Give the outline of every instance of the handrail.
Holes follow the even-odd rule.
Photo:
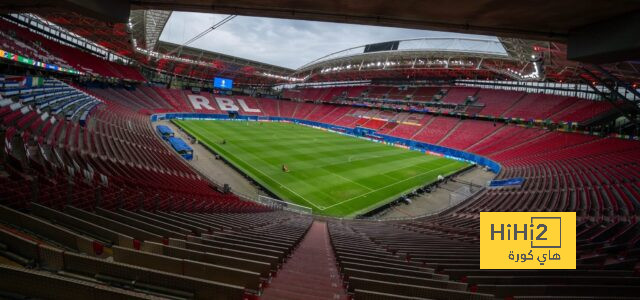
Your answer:
[[[369,220],[382,221],[396,221],[409,220],[413,220],[430,217],[439,215],[446,211],[456,207],[470,199],[474,197],[486,189],[484,186],[466,197],[456,200],[451,201],[447,206],[435,211],[424,214],[413,216],[398,217],[369,219]]]
[[[295,212],[305,214],[312,214],[312,209],[308,207],[276,199],[261,195],[258,195],[257,202],[265,205],[269,207],[274,209],[278,209]]]

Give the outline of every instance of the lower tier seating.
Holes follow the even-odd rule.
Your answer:
[[[58,210],[30,202],[25,213],[0,205],[0,244],[3,250],[0,255],[10,259],[12,266],[0,266],[0,273],[11,276],[11,285],[3,279],[0,291],[20,295],[38,296],[41,291],[29,291],[25,285],[37,279],[54,291],[62,287],[68,287],[63,293],[75,299],[82,296],[148,299],[152,297],[191,299],[252,299],[260,295],[295,246],[299,243],[311,224],[311,218],[284,212],[221,214],[202,214],[155,211],[106,210],[101,207],[89,212],[69,205]]]
[[[583,239],[600,231],[588,229],[595,225],[579,224],[578,261],[576,270],[479,270],[478,220],[462,216],[455,212],[421,220],[388,223],[360,221],[334,221],[329,224],[333,247],[348,288],[355,298],[390,299],[606,299],[632,299],[638,293],[640,280],[633,268],[637,261],[636,253],[608,261],[603,257],[610,257],[611,247],[627,247],[637,252],[637,241],[629,240],[622,244],[600,243],[602,249],[594,254],[594,243]],[[638,222],[618,225],[616,230],[628,237],[634,235],[629,232],[632,227],[638,237]]]
[[[310,228],[312,217],[273,210],[218,190],[165,147],[140,110],[152,105],[189,108],[184,91],[154,92],[142,88],[148,99],[133,102],[121,91],[103,90],[98,97],[84,94],[71,86],[45,81],[46,89],[23,93],[20,87],[3,79],[3,97],[0,101],[1,132],[0,145],[0,254],[10,263],[1,265],[0,292],[44,298],[42,291],[26,288],[36,280],[44,286],[63,290],[60,295],[69,298],[103,298],[258,299],[292,256]],[[640,148],[637,141],[501,124],[491,122],[335,105],[323,105],[276,100],[248,99],[247,104],[262,111],[255,114],[302,118],[336,125],[373,127],[388,135],[421,140],[482,155],[501,163],[500,179],[524,177],[523,186],[483,190],[464,203],[428,218],[391,222],[328,220],[330,245],[347,292],[355,299],[549,299],[637,298],[639,291],[640,227],[637,217],[640,210]],[[480,211],[577,211],[577,270],[479,270],[478,228]],[[101,102],[83,118],[67,118],[67,111],[83,106],[68,106],[62,115],[36,105],[40,100],[66,96],[68,91]],[[291,280],[304,264],[298,264],[283,276]],[[324,282],[334,285],[336,278]]]

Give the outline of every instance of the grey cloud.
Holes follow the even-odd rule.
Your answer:
[[[402,39],[428,37],[473,36],[461,34],[432,31],[370,26],[280,19],[239,16],[189,46],[262,62],[292,68],[297,68],[313,60],[334,52],[367,44]],[[161,35],[160,40],[181,44],[223,19],[226,15],[174,12]]]

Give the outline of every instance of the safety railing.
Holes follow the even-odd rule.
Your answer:
[[[295,212],[303,214],[312,214],[312,210],[311,208],[279,200],[265,196],[259,195],[257,199],[257,202],[276,210],[283,210]]]

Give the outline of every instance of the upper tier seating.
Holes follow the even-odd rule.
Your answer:
[[[0,37],[3,39],[0,43],[0,49],[16,54],[19,54],[39,61],[48,63],[67,68],[71,67],[66,61],[50,53],[39,45],[21,41],[21,40],[14,38],[17,32],[8,28],[7,24],[0,22]]]
[[[446,103],[450,103],[459,104],[464,103],[467,97],[476,95],[476,93],[480,90],[476,88],[469,88],[455,87],[457,88],[452,88],[448,90],[448,91],[441,101]]]
[[[544,120],[548,119],[554,122],[583,122],[602,114],[611,111],[613,108],[610,103],[605,102],[542,94],[529,94],[520,92],[460,87],[450,87],[445,95],[441,100],[442,103],[459,104],[464,104],[467,97],[474,96],[478,99],[471,105],[465,106],[457,111],[464,112],[471,116],[478,115],[498,117],[517,118],[528,120]],[[440,87],[427,87],[411,88],[406,91],[390,86],[357,86],[352,87],[310,88],[299,90],[287,90],[283,91],[283,97],[289,99],[299,99],[313,101],[331,102],[345,92],[347,98],[359,98],[364,91],[368,91],[368,98],[382,98],[387,97],[396,100],[405,100],[405,96],[411,96],[412,101],[428,102],[432,101],[433,96],[444,89]],[[442,113],[447,113],[452,109],[430,106],[426,107],[431,111],[438,111]],[[395,104],[397,108],[409,109],[409,105]],[[422,110],[423,106],[415,109]]]
[[[539,94],[528,94],[522,98],[508,110],[503,113],[503,116],[513,118],[534,119],[538,119],[542,120],[545,119],[555,112],[561,111],[578,101],[577,99],[558,96]]]
[[[139,71],[134,68],[105,60],[78,49],[66,46],[29,31],[29,30],[4,20],[0,20],[0,37],[2,37],[2,42],[1,47],[6,48],[5,50],[47,63],[65,67],[72,67],[79,71],[90,74],[136,81],[146,81]]]
[[[440,90],[440,88],[436,87],[421,87],[416,89],[412,96],[412,100],[417,101],[432,101],[433,96],[437,94]]]
[[[482,115],[491,116],[502,116],[504,112],[511,108],[518,100],[525,96],[525,92],[519,92],[496,90],[488,90],[481,89],[476,95],[478,98],[477,103],[484,104],[484,108],[478,114]]]
[[[395,88],[387,86],[370,86],[368,90],[368,97],[371,98],[384,98]]]
[[[348,89],[348,87],[333,87],[328,90],[321,98],[317,99],[323,101],[330,102],[343,95]]]
[[[298,99],[299,97],[300,91],[298,90],[284,90],[282,94],[282,97],[286,99]]]
[[[403,100],[410,96],[414,94],[416,89],[414,88],[410,88],[394,87],[389,91],[388,98],[390,99],[399,100]]]
[[[329,90],[330,89],[318,88],[307,88],[302,90],[296,99],[298,99],[306,101],[316,101],[322,98]]]
[[[364,91],[366,91],[367,87],[365,86],[356,86],[354,87],[348,87],[347,90],[346,97],[351,98],[357,98],[361,96]]]
[[[555,122],[559,122],[563,121],[568,122],[582,122],[612,110],[613,108],[610,102],[603,101],[599,102],[593,101],[575,101],[574,103],[563,110],[551,115],[550,119]]]

